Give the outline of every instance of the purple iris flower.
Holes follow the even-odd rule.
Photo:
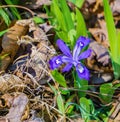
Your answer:
[[[59,39],[57,40],[57,44],[59,48],[62,52],[63,54],[53,57],[49,62],[50,66],[50,69],[53,70],[59,67],[64,63],[66,63],[66,65],[63,69],[62,71],[65,72],[65,71],[69,71],[72,67],[73,65],[76,69],[77,73],[79,77],[79,78],[89,80],[89,72],[87,68],[79,61],[82,60],[90,56],[90,55],[92,51],[93,50],[89,49],[81,53],[81,50],[90,43],[90,39],[82,36],[80,37],[79,37],[73,50],[73,53],[71,54],[70,50],[63,41]]]

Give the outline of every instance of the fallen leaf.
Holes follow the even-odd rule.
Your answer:
[[[0,98],[4,99],[5,103],[5,106],[3,107],[7,107],[6,106],[10,108],[13,102],[13,96],[8,93],[5,94]]]
[[[90,49],[92,49],[92,53],[90,57],[87,58],[87,65],[90,69],[103,72],[112,72],[110,58],[108,51],[105,47],[101,45],[94,41],[92,41],[89,46]]]
[[[7,114],[5,118],[6,118],[11,122],[21,122],[22,117],[25,112],[26,108],[28,104],[28,98],[25,94],[21,93],[21,94],[15,97],[12,104],[8,114]]]
[[[109,48],[108,34],[107,31],[106,24],[104,20],[98,20],[99,26],[101,27],[97,28],[89,28],[89,32],[90,31],[92,35],[98,43],[102,45],[107,48]]]
[[[115,14],[119,15],[120,13],[120,9],[119,4],[120,6],[120,0],[114,0],[114,1],[111,7],[113,12],[113,14]]]
[[[51,4],[51,0],[29,0],[29,3],[28,1],[24,2],[26,1],[22,2],[21,0],[21,4],[22,4],[30,9],[36,9],[40,8],[44,5],[50,5]]]
[[[0,92],[4,93],[5,92],[9,91],[11,89],[15,89],[15,88],[17,89],[15,90],[20,89],[22,90],[23,88],[22,84],[23,84],[22,80],[18,77],[14,75],[10,74],[6,74],[8,73],[5,74],[0,76]],[[25,83],[25,82],[24,81],[24,83]],[[16,86],[17,86],[18,87],[16,87]]]
[[[15,60],[14,64],[12,65],[10,69],[13,69],[14,69],[15,66],[17,68],[13,71],[16,72],[18,76],[26,75],[27,76],[31,79],[35,81],[39,81],[49,75],[48,61],[56,52],[54,48],[49,41],[44,31],[33,23],[32,23],[30,27],[31,33],[33,33],[33,37],[27,36],[22,37],[20,41],[18,42],[26,48],[31,45],[30,49],[28,51],[27,55],[21,55]]]
[[[8,56],[4,57],[1,62],[2,63],[0,69],[0,71],[5,70],[6,70],[6,69],[11,62],[13,61],[14,57],[16,54],[18,50],[19,46],[17,43],[18,38],[19,38],[27,33],[28,29],[28,22],[23,24],[22,20],[19,21],[19,19],[15,24],[15,25],[8,29],[10,30],[8,32],[4,34],[2,41],[2,51],[0,55],[1,56],[6,55],[4,54],[8,54]]]

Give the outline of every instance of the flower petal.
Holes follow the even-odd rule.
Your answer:
[[[83,48],[89,44],[90,43],[90,39],[86,37],[81,36],[81,37],[78,38],[77,43],[80,43],[81,48]]]
[[[92,51],[93,50],[89,49],[81,53],[78,59],[79,60],[81,60],[87,58],[91,55]]]
[[[77,61],[78,59],[78,55],[80,54],[81,50],[80,42],[76,42],[76,44],[73,51],[73,60]]]
[[[74,48],[73,53],[73,60],[78,60],[78,57],[82,49],[90,43],[90,39],[82,36],[80,37],[79,37]]]
[[[69,49],[66,45],[62,40],[58,39],[56,44],[57,44],[59,48],[63,53],[64,54],[69,57],[72,57],[72,55]]]
[[[72,68],[73,64],[69,63],[63,68],[62,72],[66,72],[70,70]]]
[[[49,63],[51,71],[52,69],[53,71],[56,67],[57,68],[64,63],[73,63],[73,62],[72,58],[70,58],[66,56],[62,55],[57,55],[59,56],[56,56],[51,59],[50,59]]]
[[[77,67],[76,65],[76,70],[78,74],[78,76],[82,79],[90,80],[89,79],[89,71],[86,67],[81,64],[80,63]]]
[[[62,56],[60,55],[58,56],[56,56],[51,59],[50,59],[49,63],[50,67],[51,70],[55,70],[54,69],[59,67],[63,62],[62,61]]]
[[[66,56],[62,56],[61,58],[62,62],[67,63],[74,63],[73,59]]]

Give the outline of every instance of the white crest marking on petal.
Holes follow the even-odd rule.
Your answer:
[[[83,47],[85,45],[81,42],[80,41],[80,46]]]
[[[57,65],[58,64],[62,62],[58,59],[55,61]]]
[[[82,73],[84,72],[84,70],[83,66],[82,66],[79,64],[78,63],[79,72]]]

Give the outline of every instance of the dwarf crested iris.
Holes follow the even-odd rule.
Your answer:
[[[63,63],[66,63],[66,65],[63,69],[62,71],[64,71],[62,72],[68,71],[74,66],[76,70],[79,77],[79,78],[89,80],[89,72],[88,70],[80,61],[90,56],[90,55],[92,51],[93,50],[89,49],[81,53],[82,49],[90,43],[90,39],[82,36],[80,37],[79,37],[73,50],[73,53],[71,54],[70,50],[66,44],[61,40],[59,39],[57,40],[57,44],[59,48],[62,52],[63,54],[53,57],[49,62],[50,66],[50,69],[53,70],[60,67]]]

